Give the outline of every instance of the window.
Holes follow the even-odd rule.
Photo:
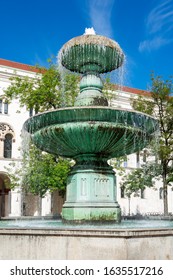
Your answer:
[[[30,108],[29,111],[29,117],[33,117],[31,116],[38,114],[39,110],[38,112],[38,109],[36,109]]]
[[[145,189],[141,189],[141,199],[145,199]]]
[[[136,167],[139,168],[140,166],[140,155],[138,151],[136,154]]]
[[[10,134],[6,134],[5,136],[4,145],[4,158],[11,158],[12,156],[12,137],[14,137]]]
[[[8,114],[8,103],[7,102],[3,102],[3,100],[0,100],[0,113],[3,114]]]
[[[30,108],[29,111],[29,117],[32,117],[33,115],[33,108]]]
[[[8,103],[6,101],[4,104],[4,114],[8,114]]]
[[[120,192],[121,198],[125,198],[125,187],[122,186],[120,189],[120,191],[121,193]]]
[[[163,199],[163,189],[164,188],[160,187],[159,192],[159,199]]]
[[[124,158],[124,160],[123,164],[125,168],[128,166],[127,157],[126,155]]]
[[[0,100],[0,113],[2,113],[2,100]]]

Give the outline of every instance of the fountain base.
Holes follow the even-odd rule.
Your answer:
[[[121,212],[120,207],[116,200],[115,174],[111,167],[107,164],[90,169],[85,165],[85,169],[78,165],[74,167],[69,176],[67,186],[67,190],[66,201],[63,207],[62,212],[62,217],[64,221],[68,221],[76,223],[81,222],[95,221],[104,222],[110,221],[117,222],[121,222]]]
[[[57,227],[52,227],[52,223],[48,228],[45,224],[40,228],[38,221],[34,227],[30,221],[29,227],[19,227],[15,225],[16,220],[14,223],[10,228],[0,228],[0,260],[50,260],[78,260],[128,260],[152,260],[156,261],[157,260],[173,260],[173,252],[172,248],[173,240],[173,229],[172,225],[162,226],[163,220],[156,226],[155,221],[134,221],[136,222],[135,226],[130,227],[125,223],[112,228],[104,226],[99,227],[97,226],[69,226],[71,225],[58,226],[58,221],[54,221],[57,225]]]
[[[87,222],[98,222],[102,223],[113,222],[120,223],[121,219],[121,211],[119,205],[111,205],[111,206],[107,204],[103,205],[90,204],[90,205],[86,204],[85,207],[82,203],[81,205],[76,203],[71,205],[69,204],[71,203],[66,203],[63,208],[62,213],[63,221],[66,222],[81,224]]]

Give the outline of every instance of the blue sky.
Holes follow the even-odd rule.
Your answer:
[[[148,89],[150,84],[150,75],[152,70],[157,75],[161,75],[165,79],[169,78],[173,73],[173,0],[24,0],[0,0],[0,7],[1,12],[0,21],[0,58],[33,65],[38,64],[45,66],[47,59],[54,55],[56,56],[63,44],[72,38],[83,34],[86,28],[94,27],[97,34],[108,36],[118,42],[126,55],[126,62],[123,71],[123,75],[122,84],[131,87],[142,89]]]

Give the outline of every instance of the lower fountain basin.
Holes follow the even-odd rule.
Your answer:
[[[107,163],[108,159],[133,153],[142,149],[146,146],[157,128],[157,121],[147,115],[132,111],[114,109],[109,107],[91,106],[83,107],[64,108],[39,114],[26,121],[23,128],[31,134],[34,144],[43,151],[74,159],[76,163],[72,168],[67,180],[66,199],[62,211],[62,217],[64,221],[69,221],[74,223],[92,221],[105,221],[120,222],[121,218],[121,212],[120,207],[116,199],[116,194],[115,190],[116,186],[114,170]]]
[[[74,158],[80,154],[93,154],[107,158],[107,159],[124,155],[130,154],[136,151],[140,150],[146,146],[152,135],[157,130],[157,121],[149,116],[135,111],[130,111],[115,109],[108,107],[81,107],[65,108],[47,112],[36,115],[25,122],[24,129],[32,135],[33,141],[40,149],[50,153],[57,154],[62,156]]]
[[[118,225],[113,224],[105,226],[106,225],[79,225],[73,226],[61,224],[61,220],[57,221],[29,221],[23,220],[25,221],[0,221],[0,259],[3,260],[56,260],[173,260],[173,251],[172,247],[173,241],[173,221],[125,221]]]

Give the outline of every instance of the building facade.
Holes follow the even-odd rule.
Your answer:
[[[48,193],[43,200],[36,196],[23,194],[20,188],[16,188],[15,190],[11,190],[7,187],[8,185],[9,178],[7,170],[9,164],[14,162],[20,165],[21,159],[21,154],[20,149],[22,144],[21,137],[22,127],[25,120],[29,118],[30,114],[24,107],[20,108],[18,100],[13,100],[9,105],[4,98],[4,91],[11,84],[10,77],[15,75],[22,76],[28,76],[33,79],[36,74],[37,70],[31,66],[2,59],[0,59],[0,217],[13,217],[22,216],[57,215],[61,213],[63,201],[57,191],[52,194]],[[117,170],[116,174],[117,188],[117,198],[122,210],[122,215],[135,214],[163,214],[162,187],[161,182],[156,182],[155,186],[151,189],[146,188],[144,192],[133,195],[130,200],[124,196],[122,189],[120,188],[121,178]],[[122,86],[112,92],[115,97],[111,101],[111,106],[128,109],[132,109],[130,102],[131,97],[137,96],[143,93],[143,91]],[[141,151],[140,153],[129,155],[123,163],[123,165],[128,173],[129,172],[146,161],[146,156],[145,151]],[[168,199],[169,212],[173,214],[173,192],[171,186],[168,191],[169,201]]]

